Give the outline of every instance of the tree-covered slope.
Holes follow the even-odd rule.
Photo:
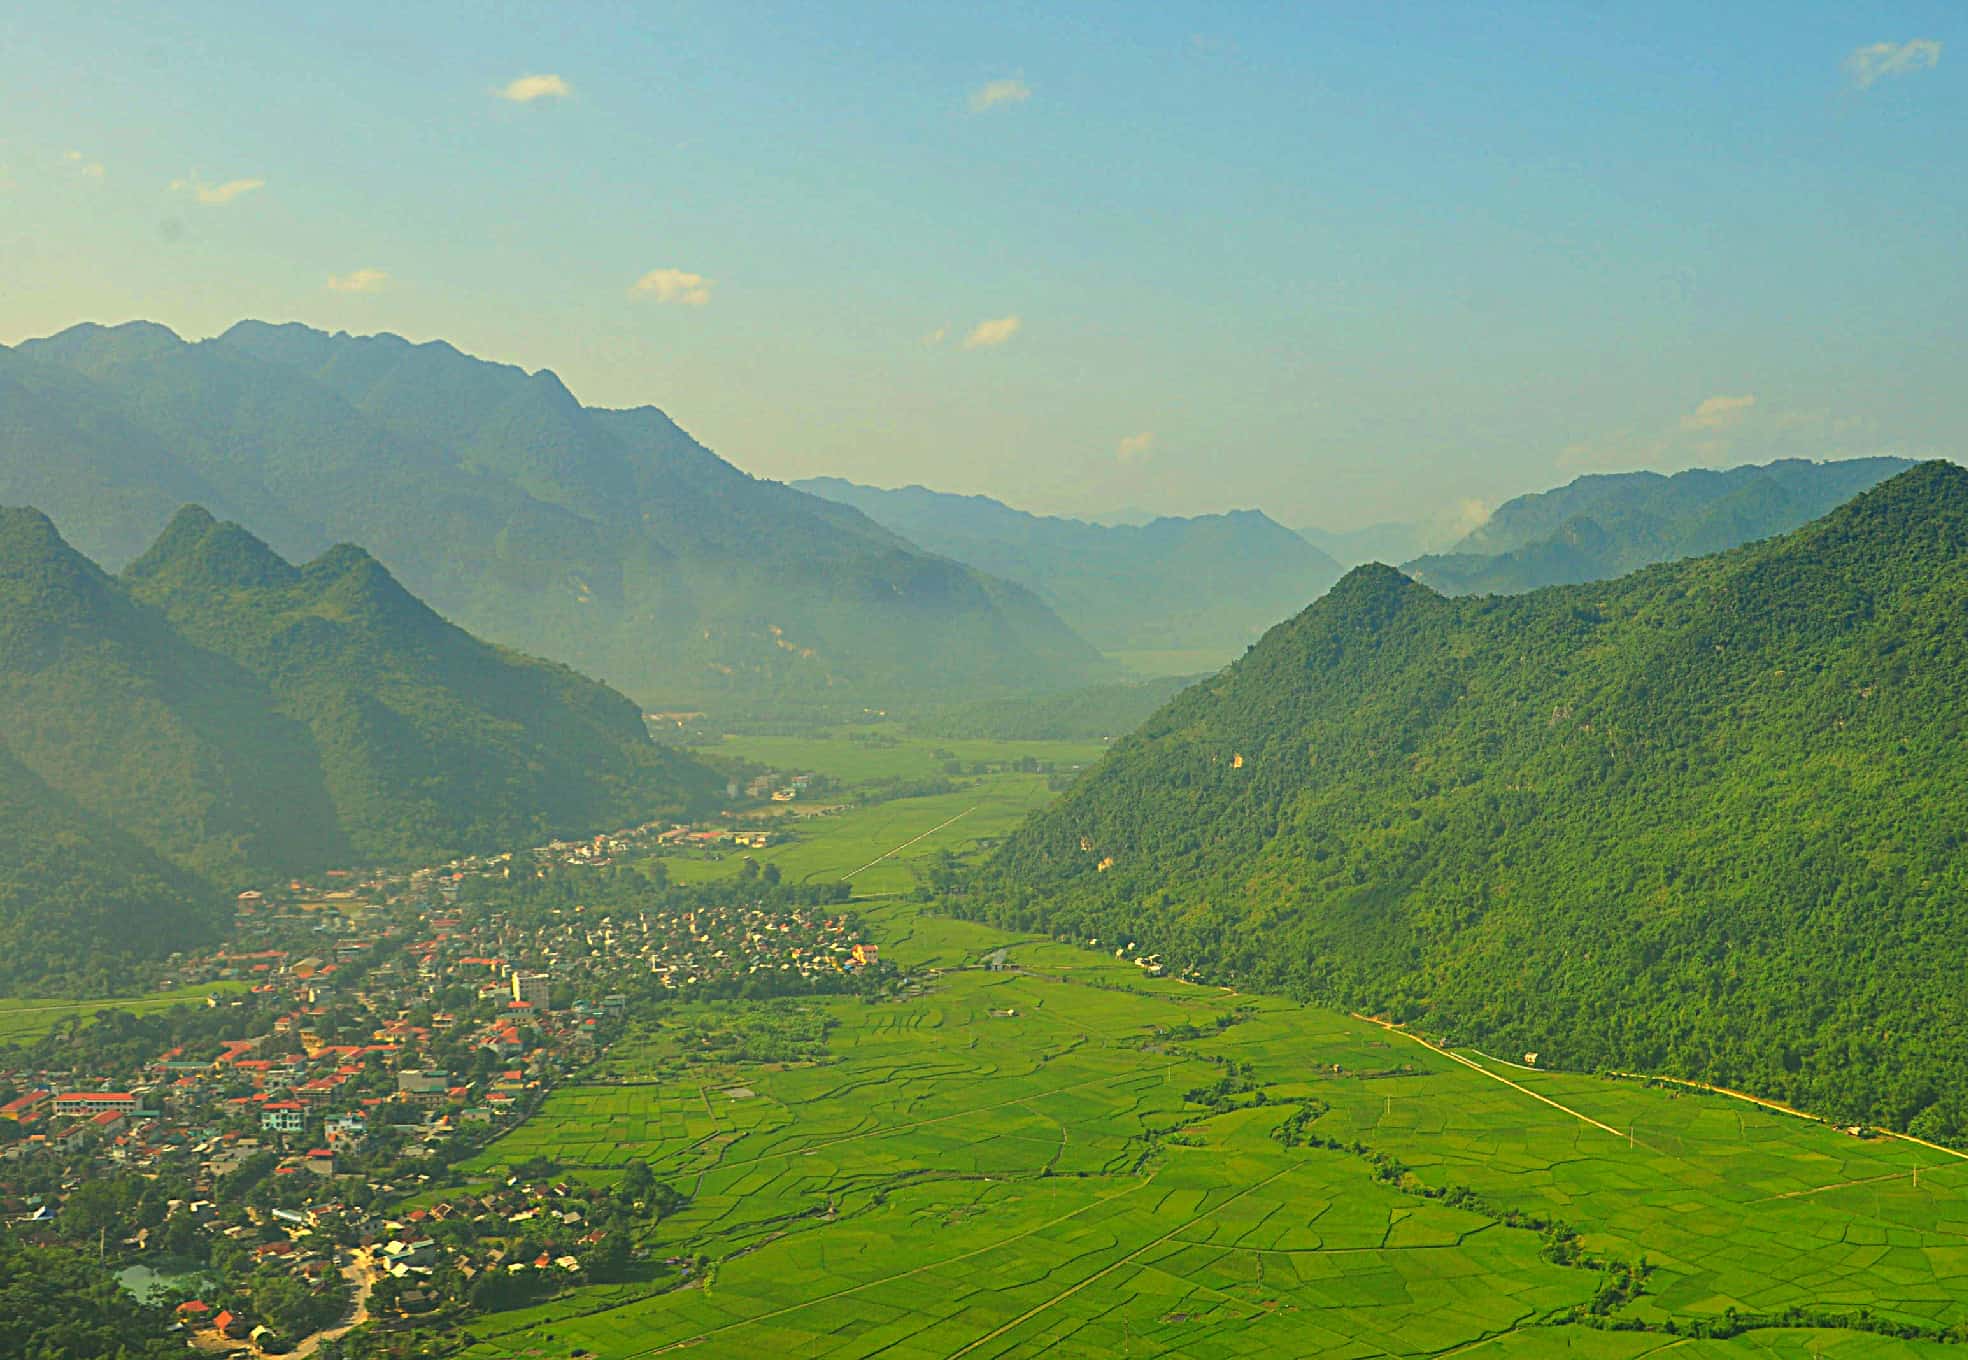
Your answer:
[[[0,355],[0,379],[37,387],[46,410],[33,424],[0,422],[0,500],[35,498],[94,556],[119,565],[142,551],[141,512],[192,498],[250,526],[290,559],[310,558],[339,541],[361,541],[418,595],[478,634],[568,661],[653,703],[726,699],[845,703],[929,693],[972,695],[1084,683],[1105,673],[1098,655],[1029,591],[920,549],[854,511],[745,474],[710,453],[654,408],[612,412],[582,407],[553,374],[482,362],[445,345],[243,322],[217,339],[188,345],[157,326],[79,327]]]
[[[914,543],[1031,589],[1083,636],[1106,650],[1219,650],[1227,658],[1254,640],[1277,619],[1295,612],[1328,588],[1341,574],[1339,566],[1323,552],[1258,511],[1153,520],[1147,524],[1110,526],[1020,511],[990,498],[937,492],[918,486],[887,490],[833,478],[816,478],[795,483],[798,488],[858,510]]]
[[[0,942],[9,945],[0,978],[72,976],[76,957],[106,964],[208,939],[222,891],[262,876],[308,871],[348,861],[423,861],[628,825],[708,800],[724,781],[681,751],[654,744],[630,700],[563,667],[489,646],[442,620],[361,550],[342,546],[297,569],[243,530],[192,508],[119,580],[69,546],[39,511],[0,509]]]
[[[1968,471],[1925,463],[1784,538],[1607,581],[1510,597],[1445,598],[1385,567],[1362,567],[1218,677],[1185,691],[1005,845],[967,903],[977,914],[1164,952],[1173,964],[1420,1021],[1457,1039],[1561,1065],[1669,1072],[1747,1086],[1827,1111],[1956,1137],[1968,1132],[1968,1053],[1957,1040],[1968,1014],[1968,857],[1961,820],[1968,785]]]
[[[263,685],[232,660],[193,643],[63,540],[51,522],[33,510],[0,510],[0,745],[78,806],[188,869],[217,877],[234,876],[250,866],[312,866],[346,859],[349,848],[320,789],[318,757],[303,725],[272,710]]]
[[[650,741],[637,707],[621,695],[562,666],[486,644],[445,621],[407,591],[366,551],[343,544],[297,569],[242,528],[193,507],[177,515],[158,543],[124,573],[132,598],[157,610],[182,637],[235,663],[264,687],[274,713],[306,731],[335,824],[357,856],[388,860],[420,859],[465,846],[507,846],[627,824],[707,800],[723,782],[684,753]]]
[[[130,964],[215,942],[221,925],[220,899],[210,884],[200,881],[54,789],[0,744],[0,991],[12,993],[28,986],[86,995],[109,995],[125,988]]]
[[[1795,529],[1913,464],[1898,458],[1878,457],[1817,463],[1798,459],[1723,470],[1694,469],[1669,476],[1648,472],[1584,476],[1551,491],[1516,498],[1500,507],[1487,523],[1446,552],[1419,558],[1402,568],[1410,577],[1446,594],[1519,593],[1544,586],[1610,579],[1655,563],[1721,551]]]

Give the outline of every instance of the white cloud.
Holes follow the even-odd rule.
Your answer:
[[[566,98],[571,96],[572,90],[567,81],[557,74],[544,73],[524,75],[514,79],[497,92],[500,98],[517,103],[529,103],[545,98]]]
[[[1882,79],[1904,75],[1938,66],[1942,51],[1942,43],[1932,39],[1915,39],[1903,43],[1883,42],[1857,48],[1847,56],[1844,66],[1854,86],[1860,90],[1865,90]]]
[[[174,192],[190,192],[200,204],[211,206],[223,206],[246,194],[264,187],[266,182],[263,178],[240,178],[214,186],[204,184],[193,179],[182,179],[173,181],[171,187]]]
[[[101,162],[90,161],[78,150],[68,150],[63,158],[70,163],[78,173],[89,179],[102,180],[106,174]]]
[[[927,346],[934,346],[941,345],[948,336],[949,329],[948,325],[942,325],[927,333],[922,338],[922,343]]]
[[[1155,441],[1154,432],[1144,431],[1125,436],[1119,440],[1116,452],[1117,460],[1123,464],[1133,464],[1144,458],[1153,446]]]
[[[391,278],[387,272],[376,268],[359,268],[346,274],[329,276],[327,287],[335,292],[371,294],[381,291]]]
[[[1021,328],[1022,320],[1017,314],[988,320],[979,323],[970,331],[963,342],[963,348],[968,349],[997,347],[1009,341]]]
[[[1681,424],[1685,431],[1712,431],[1726,429],[1736,425],[1757,405],[1757,398],[1752,394],[1738,395],[1715,395],[1703,400],[1693,412],[1683,417]]]
[[[660,268],[645,274],[631,288],[632,296],[648,299],[658,303],[703,306],[709,302],[714,281],[699,274],[673,268]]]
[[[1832,444],[1845,442],[1841,424],[1827,413],[1769,409],[1753,393],[1712,395],[1672,422],[1600,433],[1563,448],[1556,461],[1561,469],[1574,472],[1638,469],[1677,470],[1690,467],[1720,467],[1781,457],[1824,457]]]
[[[992,80],[971,93],[969,101],[972,112],[983,112],[999,105],[1024,102],[1031,97],[1032,91],[1024,81],[1014,78]]]

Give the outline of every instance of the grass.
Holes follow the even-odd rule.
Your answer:
[[[954,797],[896,801],[826,821],[811,839],[768,853],[788,874],[841,876],[990,794],[994,803],[856,877],[861,913],[887,957],[928,976],[928,986],[905,1000],[684,1004],[618,1045],[585,1083],[557,1090],[540,1113],[460,1170],[487,1181],[537,1155],[603,1178],[639,1158],[690,1197],[641,1244],[650,1257],[708,1257],[708,1279],[577,1290],[542,1307],[473,1320],[468,1360],[591,1354],[605,1360],[668,1354],[861,1358],[1452,1356],[1481,1360],[1771,1360],[1955,1355],[1955,1347],[1844,1327],[1758,1329],[1724,1340],[1696,1336],[1740,1314],[1850,1314],[1916,1330],[1968,1327],[1968,1161],[1896,1140],[1865,1140],[1721,1096],[1518,1068],[1473,1055],[1448,1056],[1370,1022],[1274,999],[1154,978],[1113,955],[939,917],[888,893],[913,881],[912,861],[1002,830],[1045,786],[989,781]],[[1592,1259],[1648,1266],[1644,1291],[1613,1314],[1641,1331],[1605,1331],[1578,1322],[1606,1278],[1595,1264],[1560,1264],[1536,1224],[1568,1224]],[[1213,1110],[1187,1097],[1229,1076],[1234,1091]],[[797,763],[836,772],[821,746]],[[869,760],[866,779],[897,774]]]
[[[42,998],[0,998],[0,1045],[33,1043],[70,1017],[93,1018],[96,1012],[110,1008],[143,1015],[183,1004],[200,1004],[207,995],[228,995],[246,990],[247,983],[224,981],[157,991],[139,996],[73,1000]]]

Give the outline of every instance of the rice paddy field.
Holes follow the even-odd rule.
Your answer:
[[[595,1083],[563,1089],[474,1168],[487,1176],[534,1155],[602,1173],[638,1157],[691,1198],[644,1246],[653,1257],[707,1257],[703,1276],[669,1275],[636,1290],[580,1291],[539,1309],[481,1317],[471,1327],[473,1360],[592,1354],[605,1360],[665,1354],[872,1357],[1194,1356],[1749,1357],[1960,1355],[1934,1336],[1968,1322],[1968,1167],[1948,1152],[1894,1139],[1862,1139],[1729,1098],[1446,1056],[1371,1021],[1154,978],[1109,955],[931,917],[893,902],[868,910],[886,952],[931,974],[921,994],[896,1002],[768,1003],[817,1043],[794,1062],[701,1061],[704,1023],[684,1010],[617,1049]],[[1759,1327],[1727,1340],[1698,1334],[1795,1310],[1796,1317],[1898,1326],[1913,1340],[1845,1327]],[[1640,1293],[1592,1314],[1604,1285],[1645,1264]],[[1576,1230],[1577,1260],[1550,1250],[1553,1223]]]
[[[1529,1069],[1475,1053],[1450,1054],[1368,1020],[1149,975],[1113,953],[948,920],[903,897],[925,855],[973,846],[1049,795],[1042,778],[1001,774],[952,795],[882,803],[817,823],[806,839],[766,853],[787,875],[850,877],[872,937],[919,981],[902,999],[686,1003],[636,1032],[463,1171],[489,1183],[528,1158],[547,1157],[594,1183],[639,1158],[690,1200],[639,1244],[650,1267],[641,1283],[579,1289],[538,1308],[475,1317],[463,1342],[468,1360],[692,1356],[1011,1360],[1015,1357],[1464,1357],[1468,1360],[1764,1360],[1968,1356],[1946,1334],[1968,1335],[1968,1161],[1948,1151],[1888,1137],[1857,1137],[1716,1093]],[[773,763],[890,779],[926,753],[845,746],[838,736],[774,754]],[[1003,743],[964,759],[1004,759]]]
[[[783,842],[762,850],[724,853],[721,858],[674,855],[663,860],[672,880],[683,883],[715,881],[737,875],[747,854],[761,863],[776,863],[787,880],[801,882],[851,881],[858,896],[873,896],[909,890],[918,884],[917,867],[943,852],[963,849],[1006,833],[1053,796],[1047,775],[1009,772],[960,776],[953,792],[861,804],[849,795],[840,811],[808,817],[801,806],[778,821]],[[1082,769],[1098,759],[1103,749],[1097,742],[940,741],[854,729],[814,737],[730,737],[720,751],[784,772],[820,771],[851,786],[887,781],[937,779],[949,759],[970,767],[1029,758],[1062,770]]]

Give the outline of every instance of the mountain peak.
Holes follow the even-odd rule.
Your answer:
[[[1923,518],[1942,511],[1955,511],[1968,506],[1968,470],[1951,461],[1936,459],[1919,463],[1859,495],[1842,510],[1826,518],[1834,519],[1845,513],[1901,513]]]
[[[111,326],[92,322],[79,323],[46,338],[23,342],[18,348],[23,354],[69,367],[92,376],[101,376],[126,363],[139,362],[187,347],[185,341],[169,328],[154,322],[138,320]]]
[[[260,539],[236,523],[220,521],[202,506],[190,505],[180,509],[148,552],[127,567],[125,577],[134,580],[168,580],[168,584],[221,590],[278,587],[292,583],[296,570]]]
[[[0,507],[0,543],[51,546],[62,541],[52,520],[42,512],[31,507]]]

